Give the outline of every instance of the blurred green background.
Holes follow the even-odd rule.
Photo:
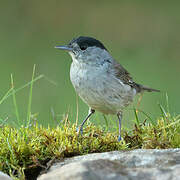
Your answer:
[[[75,121],[76,117],[76,108],[77,98],[69,77],[69,70],[71,62],[71,57],[66,53],[53,48],[56,45],[62,45],[66,44],[73,38],[81,35],[92,36],[102,41],[107,48],[112,54],[114,58],[122,64],[131,74],[136,82],[161,90],[161,93],[145,93],[141,103],[140,108],[147,113],[154,119],[160,115],[158,103],[165,105],[165,93],[168,92],[170,111],[174,114],[179,114],[180,99],[179,101],[180,79],[180,1],[119,1],[111,0],[97,1],[93,0],[89,1],[71,0],[38,0],[22,1],[24,0],[12,1],[9,0],[5,1],[1,1],[0,12],[0,98],[4,95],[10,87],[10,74],[13,74],[16,88],[28,82],[31,78],[33,65],[36,64],[36,75],[43,74],[52,81],[56,82],[57,86],[44,79],[42,79],[34,84],[33,95],[32,113],[38,113],[38,121],[43,124],[50,124],[53,126],[63,118],[63,114],[68,112],[70,121]],[[8,116],[8,122],[16,122],[16,118],[12,101],[12,96],[0,106],[0,118],[5,120]],[[21,119],[26,119],[29,88],[26,88],[17,93],[17,101],[19,108]],[[131,105],[125,112],[123,125],[131,124],[134,116]],[[81,121],[87,113],[88,107],[78,98],[79,110],[79,121]],[[97,113],[92,120],[94,123],[98,118],[98,123],[105,123],[101,115]],[[142,120],[146,117],[142,116]],[[136,101],[133,106],[136,106]],[[52,117],[55,116],[56,120]]]

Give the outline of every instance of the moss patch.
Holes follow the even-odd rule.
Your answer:
[[[30,177],[30,179],[34,178],[38,175],[40,171],[45,169],[56,159],[62,159],[66,157],[71,157],[76,155],[80,155],[97,152],[104,152],[118,150],[126,150],[138,148],[156,148],[160,149],[171,148],[176,148],[180,147],[180,116],[174,117],[169,116],[158,119],[156,124],[146,123],[135,124],[133,130],[129,131],[123,131],[122,135],[123,139],[121,142],[117,142],[117,132],[113,133],[104,131],[99,127],[89,124],[85,127],[83,136],[78,136],[76,132],[76,126],[67,123],[62,127],[57,126],[56,128],[47,128],[40,126],[37,124],[29,128],[23,126],[18,129],[7,125],[0,127],[0,170],[12,176],[12,177],[22,179]]]
[[[113,151],[114,150],[126,149],[127,147],[124,141],[118,144],[116,135],[111,133],[104,133],[101,129],[96,127],[92,125],[88,125],[84,130],[83,136],[77,136],[75,125],[69,126],[60,127],[52,128],[45,128],[36,124],[33,127],[29,128],[22,127],[18,129],[9,126],[5,126],[0,129],[0,170],[11,175],[16,175],[20,177],[25,177],[26,174],[36,173],[34,171],[38,171],[46,168],[46,163],[53,159],[57,159],[90,153],[97,152]]]

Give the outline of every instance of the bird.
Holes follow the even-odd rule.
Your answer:
[[[117,115],[118,120],[119,122],[118,141],[121,141],[121,123],[122,119],[123,111],[133,100],[136,95],[145,91],[150,92],[159,92],[159,90],[153,89],[137,83],[133,81],[133,79],[128,71],[113,58],[110,53],[104,45],[98,40],[92,37],[84,36],[80,36],[73,39],[67,45],[63,46],[55,46],[55,48],[66,51],[71,55],[72,61],[70,69],[70,79],[74,88],[76,92],[85,103],[89,106],[89,110],[88,114],[79,127],[79,131],[82,135],[83,131],[83,126],[87,120],[91,117],[91,115],[98,111],[104,114],[108,114]]]

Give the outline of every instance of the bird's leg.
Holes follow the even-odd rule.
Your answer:
[[[93,113],[95,113],[95,110],[90,108],[88,114],[84,120],[83,120],[82,124],[81,124],[79,129],[78,132],[79,133],[80,132],[82,136],[83,130],[83,126],[87,120],[88,120]]]
[[[121,140],[121,124],[122,116],[122,112],[118,112],[117,115],[119,122],[119,131],[118,142],[122,141]]]

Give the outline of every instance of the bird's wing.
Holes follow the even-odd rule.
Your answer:
[[[143,91],[154,92],[152,91],[156,92],[160,92],[159,90],[153,89],[142,85],[134,82],[131,76],[130,77],[130,73],[122,66],[117,62],[115,61],[114,60],[113,64],[115,72],[115,76],[119,79],[125,84],[127,84],[134,88],[135,88],[138,93]]]
[[[115,61],[114,60],[113,64],[115,72],[115,76],[119,79],[124,83],[129,85],[132,86],[133,82],[134,84],[132,77],[131,77],[129,72],[118,63]]]

